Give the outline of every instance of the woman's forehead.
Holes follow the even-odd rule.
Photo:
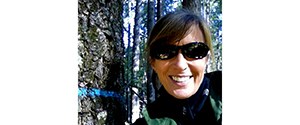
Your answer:
[[[184,35],[180,37],[181,36],[178,36],[174,35],[165,37],[158,41],[156,42],[160,42],[162,44],[168,44],[177,45],[181,45],[192,42],[204,42],[204,38],[203,33],[199,27],[195,25],[194,25],[190,27],[189,30],[186,31]]]

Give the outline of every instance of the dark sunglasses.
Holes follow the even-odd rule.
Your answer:
[[[181,51],[181,52],[185,58],[200,59],[204,58],[208,54],[209,48],[205,43],[201,42],[193,42],[182,46],[170,45],[164,45],[156,46],[152,49],[150,54],[153,58],[161,60],[165,60],[170,59],[178,55],[180,49]]]

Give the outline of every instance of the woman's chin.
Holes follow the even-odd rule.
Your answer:
[[[192,91],[184,89],[177,89],[179,90],[174,90],[172,96],[173,96],[178,99],[184,99],[188,98],[193,95]]]

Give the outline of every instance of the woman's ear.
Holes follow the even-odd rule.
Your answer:
[[[154,71],[155,71],[154,60],[151,60],[150,63],[151,66]]]

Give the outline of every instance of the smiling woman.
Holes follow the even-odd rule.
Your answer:
[[[177,10],[177,11],[170,13],[163,17],[156,23],[151,32],[147,44],[148,59],[153,69],[157,75],[162,86],[159,91],[159,98],[152,103],[148,104],[143,113],[143,118],[138,119],[134,124],[169,124],[190,125],[194,124],[215,125],[221,125],[221,118],[222,111],[221,99],[221,81],[222,73],[218,71],[205,74],[205,70],[210,56],[213,56],[210,34],[208,27],[202,19],[190,11],[184,10]]]

